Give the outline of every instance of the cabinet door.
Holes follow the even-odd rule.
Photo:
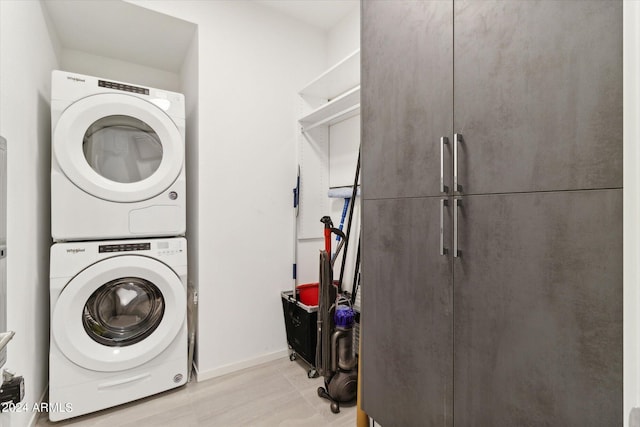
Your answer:
[[[452,358],[453,331],[451,273],[452,266],[450,256],[439,256],[441,198],[413,198],[409,199],[363,200],[362,319],[362,401],[365,411],[383,426],[452,426],[453,373]],[[450,236],[450,208],[443,209],[446,236]],[[444,243],[450,250],[450,237]]]
[[[459,145],[459,172],[464,194],[475,194],[579,189],[620,188],[622,184],[622,1],[567,0],[563,1],[461,1],[455,0],[454,35],[454,129],[463,135],[463,143]]]
[[[450,136],[452,127],[453,80],[452,69],[453,4],[451,0],[443,1],[362,1],[362,35],[361,40],[362,62],[362,154],[363,199],[440,195],[441,137]],[[447,145],[445,151],[445,176],[450,176],[450,151]]]
[[[454,368],[455,417],[457,426],[622,426],[622,346],[623,342],[622,243],[622,190],[594,190],[590,191],[467,196],[459,209],[459,237],[461,257],[454,261]]]

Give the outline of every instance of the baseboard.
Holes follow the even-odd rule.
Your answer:
[[[235,372],[252,367],[273,361],[282,358],[287,357],[289,353],[287,349],[284,349],[257,357],[226,365],[206,371],[201,371],[196,366],[196,378],[197,382],[205,381],[211,379]]]

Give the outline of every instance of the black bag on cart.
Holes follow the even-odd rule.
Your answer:
[[[294,296],[293,291],[285,291],[281,293],[285,324],[288,347],[291,349],[290,360],[293,361],[299,356],[311,367],[307,373],[309,378],[316,378],[318,375],[315,365],[317,334],[317,328],[318,306],[308,306],[299,301]]]

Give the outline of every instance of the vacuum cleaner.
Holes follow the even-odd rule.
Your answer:
[[[339,294],[339,287],[333,282],[333,263],[337,257],[346,239],[342,231],[334,228],[330,218],[325,216],[321,220],[325,226],[325,248],[320,254],[320,270],[318,322],[318,341],[316,349],[316,366],[319,372],[324,378],[324,386],[317,389],[318,396],[331,401],[331,412],[336,413],[340,412],[340,404],[355,401],[357,393],[357,362],[353,345],[353,328],[355,320],[355,313],[351,306],[351,300]],[[331,251],[331,233],[339,234],[343,238],[333,258],[329,255]]]
[[[330,409],[334,413],[340,413],[340,408],[338,404],[355,401],[357,394],[357,361],[353,349],[353,326],[355,317],[355,313],[351,307],[343,306],[338,306],[335,311],[334,317],[335,329],[331,336],[331,344],[330,348],[331,358],[331,369],[325,371],[325,387],[319,387],[317,391],[319,397],[325,398],[331,401]]]

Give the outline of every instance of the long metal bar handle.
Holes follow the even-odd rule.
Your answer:
[[[448,187],[444,185],[444,146],[448,144],[450,140],[446,137],[441,137],[440,142],[440,192],[443,193],[447,193],[448,191]]]
[[[454,225],[454,232],[453,251],[453,255],[456,259],[461,256],[461,252],[458,245],[458,212],[461,201],[460,199],[455,199],[453,207]]]
[[[448,249],[444,247],[444,211],[446,206],[448,206],[448,200],[446,199],[441,199],[440,202],[440,255],[443,256],[447,254],[448,254]]]
[[[455,192],[461,192],[463,188],[459,185],[458,178],[458,147],[463,140],[462,135],[457,132],[454,136],[454,142],[453,151],[454,165],[453,188]]]

